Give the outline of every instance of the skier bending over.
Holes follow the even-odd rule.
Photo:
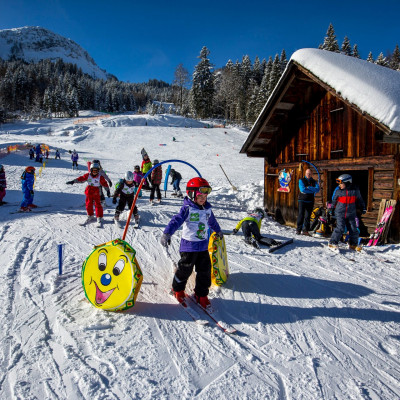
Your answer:
[[[182,193],[180,189],[180,182],[182,178],[181,174],[177,171],[173,169],[170,170],[171,183],[173,186],[174,191],[172,194],[172,196],[183,197]]]
[[[100,185],[107,189],[107,194],[110,194],[109,187],[104,177],[100,175],[100,164],[93,163],[90,169],[90,173],[87,173],[71,181],[65,182],[68,184],[80,183],[87,182],[87,186],[85,190],[87,218],[86,223],[91,222],[95,220],[93,209],[93,203],[94,205],[98,224],[101,224],[103,220],[103,208],[101,204],[100,197]]]
[[[117,199],[119,196],[119,201],[115,211],[114,219],[116,224],[119,226],[119,219],[120,215],[124,210],[127,203],[129,209],[131,209],[135,194],[135,185],[133,173],[130,171],[126,171],[124,179],[120,180],[114,193],[112,202],[117,205]],[[140,223],[139,222],[139,216],[137,207],[135,206],[133,212],[136,224]]]
[[[211,284],[211,262],[208,250],[208,237],[207,233],[209,227],[214,231],[219,238],[223,237],[221,229],[211,209],[211,204],[207,202],[207,196],[212,190],[208,182],[204,178],[196,177],[188,181],[186,189],[187,193],[182,207],[177,215],[173,216],[165,229],[161,239],[161,244],[166,247],[170,244],[172,235],[184,224],[180,246],[180,252],[181,258],[178,263],[178,267],[173,278],[172,287],[173,294],[180,303],[185,303],[185,286],[195,266],[196,273],[196,282],[194,290],[196,300],[204,309],[212,307],[208,298],[209,288]]]
[[[236,234],[241,227],[245,238],[244,239],[246,243],[255,246],[253,247],[258,247],[257,242],[268,246],[281,244],[281,243],[270,238],[264,237],[260,234],[261,222],[265,215],[264,211],[260,208],[256,208],[253,212],[248,212],[248,216],[241,220],[233,230],[233,234]]]
[[[336,227],[332,235],[328,246],[334,250],[338,249],[338,244],[347,226],[349,233],[349,249],[360,251],[361,247],[358,244],[359,233],[358,232],[356,218],[356,205],[358,204],[362,210],[362,214],[366,214],[365,204],[358,188],[352,184],[352,177],[348,174],[342,174],[335,180],[339,184],[339,188],[335,193],[332,204],[335,209],[336,223]]]

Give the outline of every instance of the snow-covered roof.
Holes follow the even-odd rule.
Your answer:
[[[322,49],[300,49],[292,55],[291,59],[305,68],[322,81],[331,87],[344,99],[355,105],[362,111],[368,114],[393,131],[400,132],[400,72],[359,59],[341,54],[323,50]]]

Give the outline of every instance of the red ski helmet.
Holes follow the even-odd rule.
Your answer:
[[[26,167],[25,171],[28,173],[32,173],[32,175],[35,171],[35,167],[31,166],[27,166],[29,167]]]
[[[187,183],[186,190],[187,194],[190,199],[194,200],[199,193],[204,194],[208,194],[210,193],[212,189],[208,182],[204,178],[198,177],[197,177],[190,179]]]

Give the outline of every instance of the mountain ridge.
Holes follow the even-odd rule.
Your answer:
[[[6,29],[0,30],[0,57],[4,60],[17,59],[21,59],[28,62],[36,62],[45,59],[49,59],[53,61],[60,59],[67,63],[72,63],[77,65],[85,73],[96,79],[102,79],[107,80],[111,75],[97,65],[89,53],[78,44],[71,39],[62,36],[45,28],[37,26],[25,26],[25,27]]]

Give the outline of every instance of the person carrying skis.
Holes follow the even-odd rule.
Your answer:
[[[23,199],[20,206],[20,212],[29,212],[33,208],[38,208],[34,203],[33,205],[34,191],[33,189],[35,180],[35,168],[32,166],[28,166],[24,171],[21,177],[22,189],[23,195]]]
[[[134,175],[135,191],[135,195],[137,191],[141,181],[145,175],[141,172],[139,164],[134,167],[133,177]],[[142,197],[142,191],[139,192],[139,197]]]
[[[161,244],[166,247],[171,244],[171,236],[183,225],[182,236],[180,246],[180,253],[181,257],[178,263],[178,267],[175,273],[172,284],[172,292],[175,298],[181,303],[185,303],[185,286],[195,266],[196,273],[196,281],[194,290],[195,294],[195,299],[201,307],[206,309],[212,306],[208,298],[209,288],[211,284],[211,262],[208,250],[208,228],[210,227],[220,239],[224,236],[211,208],[211,204],[207,201],[207,197],[212,189],[208,182],[204,178],[196,177],[188,181],[186,189],[187,195],[184,199],[183,205],[178,214],[172,217],[165,229],[161,238]]]
[[[162,202],[161,201],[161,195],[160,186],[162,179],[162,167],[160,164],[159,166],[153,169],[151,173],[151,177],[150,182],[151,182],[150,203],[151,205],[155,204],[153,202],[156,192],[158,203]],[[153,166],[157,165],[159,162],[156,158],[153,163]]]
[[[89,172],[90,170],[90,165],[94,164],[98,164],[100,166],[100,170],[99,172],[100,176],[103,176],[107,182],[110,188],[112,187],[112,182],[106,173],[103,169],[101,165],[100,160],[95,159],[88,164]],[[103,205],[105,205],[105,197],[104,195],[102,186],[100,186],[100,199]],[[107,193],[107,197],[111,197],[110,190],[109,188],[106,193]]]
[[[182,178],[181,174],[177,171],[175,169],[171,169],[170,171],[171,183],[173,186],[174,191],[172,194],[172,196],[183,197],[182,193],[180,189],[180,182]]]
[[[93,209],[93,203],[95,207],[95,213],[97,218],[97,222],[100,226],[103,220],[103,208],[101,204],[100,197],[100,185],[107,189],[107,194],[110,193],[108,184],[104,177],[100,175],[100,165],[96,163],[92,163],[90,168],[90,172],[83,175],[73,180],[66,182],[66,184],[70,184],[87,182],[87,186],[85,190],[87,218],[85,222],[86,224],[95,220]]]
[[[73,150],[72,155],[71,153],[72,167],[73,171],[75,168],[75,166],[78,171],[78,162],[79,156],[77,152],[75,151],[77,150]]]
[[[116,185],[116,189],[113,195],[112,203],[117,205],[117,200],[119,197],[119,201],[115,211],[114,219],[115,223],[119,226],[119,219],[120,215],[124,210],[127,203],[129,209],[131,209],[135,194],[135,188],[134,175],[130,170],[125,173],[124,179],[121,179],[119,183]],[[137,207],[135,206],[133,212],[134,218],[137,225],[139,222],[139,216]]]
[[[336,250],[338,249],[338,244],[347,226],[349,233],[349,249],[360,251],[361,247],[358,244],[359,233],[357,227],[356,216],[357,218],[356,209],[357,205],[363,210],[362,214],[366,214],[365,204],[362,198],[358,187],[352,184],[352,176],[348,174],[342,174],[335,180],[339,185],[339,189],[337,190],[333,199],[332,205],[335,209],[336,225],[329,242],[329,248]]]
[[[0,206],[6,203],[4,201],[3,203],[4,196],[5,198],[7,185],[4,167],[3,165],[0,165]]]
[[[312,178],[312,172],[309,168],[305,172],[305,177],[299,180],[298,212],[297,225],[296,234],[300,234],[303,233],[303,235],[309,236],[310,224],[310,220],[311,214],[314,208],[314,195],[320,191],[319,183]]]
[[[233,230],[232,234],[236,235],[241,227],[243,232],[245,242],[257,248],[259,247],[258,244],[259,243],[269,246],[281,244],[273,239],[262,236],[260,232],[261,224],[265,214],[262,208],[258,207],[254,211],[248,212],[248,216],[241,220]]]

